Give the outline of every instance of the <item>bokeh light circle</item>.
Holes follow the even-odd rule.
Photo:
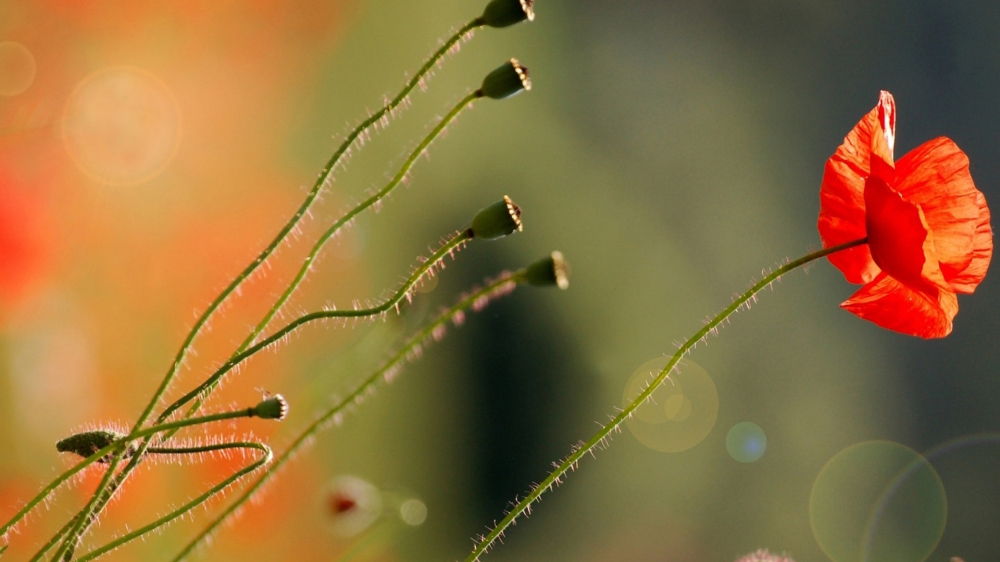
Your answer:
[[[743,463],[751,463],[757,461],[764,455],[767,445],[767,437],[762,428],[752,422],[741,422],[731,428],[726,437],[726,449],[732,458]]]
[[[112,67],[97,72],[84,79],[70,96],[63,118],[63,130],[66,147],[71,158],[85,174],[101,183],[124,186],[138,185],[151,179],[163,171],[172,159],[180,143],[181,133],[180,109],[173,94],[163,81],[146,71],[129,67]]]
[[[900,444],[886,441],[870,441],[851,446],[834,456],[822,469],[814,482],[809,503],[810,524],[815,538],[826,555],[835,562],[922,562],[929,557],[942,537],[947,517],[947,502],[943,485],[937,473],[927,460],[916,452]]]
[[[401,504],[399,509],[400,517],[406,525],[415,526],[420,526],[425,522],[428,514],[428,510],[425,503],[415,498],[406,500]]]
[[[36,77],[36,61],[30,50],[25,46],[15,41],[2,41],[0,45],[0,96],[14,96],[24,92],[30,87]]]
[[[631,433],[644,445],[655,450],[665,452],[679,452],[692,448],[707,437],[717,420],[719,404],[717,390],[713,381],[706,371],[691,361],[683,360],[678,369],[652,395],[652,400],[644,402],[625,423]],[[661,357],[644,363],[629,378],[623,394],[623,407],[628,405],[646,388],[648,384],[665,366],[669,358]]]

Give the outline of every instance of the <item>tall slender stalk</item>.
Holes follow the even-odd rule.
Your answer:
[[[128,450],[128,443],[158,434],[187,427],[226,420],[254,416],[253,408],[248,408],[181,420],[149,427],[128,435],[96,451],[75,466],[65,471],[23,507],[2,529],[0,536],[6,533],[32,510],[39,505],[61,485],[86,468],[113,453],[119,453],[113,459],[122,459],[127,453],[137,457],[137,452]],[[56,545],[73,527],[81,515],[78,513],[39,550],[31,559],[32,561],[41,560],[45,553]],[[105,474],[105,478],[112,474],[114,463],[111,463]]]
[[[399,306],[402,301],[410,296],[413,289],[427,273],[437,267],[444,258],[463,246],[474,237],[472,231],[467,229],[455,234],[427,259],[393,295],[380,304],[373,307],[348,310],[331,310],[314,312],[300,316],[268,337],[251,346],[241,353],[233,357],[220,367],[204,382],[180,398],[164,411],[160,418],[165,419],[184,405],[215,386],[224,375],[256,353],[285,338],[291,333],[306,324],[320,320],[340,318],[360,318],[376,316]]]
[[[371,127],[379,123],[385,123],[393,113],[407,98],[414,89],[423,82],[433,67],[441,62],[450,50],[476,29],[486,24],[482,17],[477,17],[464,25],[450,37],[431,55],[397,95],[350,132],[325,165],[305,200],[268,246],[216,297],[195,323],[183,342],[161,383],[133,426],[133,432],[144,425],[180,370],[197,336],[224,301],[269,258],[301,221],[316,199],[338,164],[354,143]],[[55,559],[72,558],[72,549],[92,522],[96,513],[102,510],[114,492],[108,493],[107,489],[111,481],[111,476],[122,460],[116,454],[105,477],[101,482],[57,552]],[[140,451],[122,472],[120,479],[127,478],[149,444],[148,440],[140,444]]]
[[[512,274],[503,275],[472,292],[437,317],[414,335],[386,362],[362,381],[353,391],[319,416],[296,437],[288,447],[275,460],[271,467],[254,482],[187,545],[173,560],[179,562],[192,552],[200,544],[208,539],[223,523],[229,519],[276,474],[279,469],[309,443],[318,432],[332,423],[338,423],[345,410],[356,403],[382,380],[388,380],[411,353],[453,321],[467,309],[498,295],[506,294],[524,280],[524,270]]]
[[[327,242],[343,227],[365,210],[377,204],[391,193],[404,179],[420,157],[434,141],[463,110],[471,106],[474,101],[482,97],[481,91],[477,90],[468,94],[446,114],[420,143],[405,161],[394,177],[381,189],[343,215],[335,222],[318,238],[310,252],[305,258],[297,274],[261,320],[238,347],[231,358],[237,357],[255,343],[276,315],[299,287],[313,266]],[[205,388],[186,413],[188,417],[194,415],[220,382],[217,380]],[[169,408],[165,411],[164,417],[175,411]]]
[[[85,562],[96,558],[127,543],[168,524],[199,506],[215,495],[222,492],[241,478],[255,471],[270,462],[273,456],[270,448],[263,444],[255,442],[231,442],[190,448],[190,452],[197,453],[210,452],[229,449],[252,449],[262,453],[257,460],[234,473],[207,491],[160,518],[140,528],[89,552],[79,558],[79,562]]]
[[[584,443],[574,448],[571,454],[559,463],[551,473],[537,485],[507,513],[505,517],[487,534],[478,539],[466,562],[477,561],[517,518],[530,511],[531,505],[547,491],[560,483],[569,470],[575,469],[582,458],[611,436],[613,432],[641,406],[668,377],[678,363],[695,345],[717,329],[722,323],[763,289],[771,285],[783,275],[815,260],[837,252],[868,243],[866,238],[817,251],[783,265],[764,277],[736,299],[680,346],[664,367],[638,396]]]

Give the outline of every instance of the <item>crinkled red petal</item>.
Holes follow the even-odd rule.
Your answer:
[[[863,118],[845,138],[843,143],[827,161],[820,193],[820,210],[818,227],[824,247],[831,247],[866,237],[864,191],[865,180],[870,174],[872,134],[880,130],[878,106]],[[827,259],[842,272],[850,283],[864,283],[870,281],[879,273],[879,269],[872,259],[867,246],[862,245],[851,249],[831,254]]]
[[[952,331],[952,321],[958,310],[957,297],[955,293],[945,290],[928,293],[912,289],[883,272],[872,282],[867,284],[840,306],[864,319],[872,322],[884,328],[905,334],[926,338],[939,338],[947,336]]]
[[[954,291],[961,293],[972,293],[985,276],[992,257],[993,247],[993,239],[990,221],[990,213],[985,198],[982,193],[977,192],[977,206],[979,210],[972,246],[972,257],[967,267],[953,276],[948,280]]]
[[[972,180],[966,155],[949,139],[942,137],[925,143],[908,154],[897,164],[898,182],[895,187],[907,200],[919,205],[925,216],[929,229],[933,234],[936,254],[946,279],[950,279],[965,271],[973,258],[973,244],[981,209],[976,199],[979,193]]]

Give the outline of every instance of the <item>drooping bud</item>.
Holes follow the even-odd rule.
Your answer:
[[[568,280],[569,268],[561,253],[557,251],[553,251],[550,256],[542,259],[528,266],[525,271],[524,278],[529,284],[537,286],[549,286],[554,285],[561,289],[565,290],[568,286]]]
[[[479,239],[490,240],[502,237],[522,230],[522,224],[520,218],[521,210],[506,194],[503,199],[479,211],[472,221],[471,230],[474,237]]]
[[[281,394],[276,394],[265,399],[253,408],[252,416],[258,417],[264,419],[272,419],[278,421],[284,420],[288,414],[289,406],[287,402]]]
[[[526,20],[530,21],[534,20],[533,4],[534,0],[493,0],[486,7],[481,18],[485,25],[496,28],[501,28],[513,25]]]
[[[67,452],[76,454],[85,459],[98,451],[125,437],[125,435],[111,430],[94,430],[76,434],[61,440],[56,443],[56,447],[59,452]],[[110,460],[110,454],[96,461],[102,463],[108,463]]]
[[[498,100],[507,98],[532,88],[529,76],[528,69],[520,64],[516,59],[511,59],[493,71],[483,80],[481,91],[484,96]]]

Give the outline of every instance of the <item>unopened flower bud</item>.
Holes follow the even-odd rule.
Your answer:
[[[475,238],[490,240],[506,236],[522,229],[522,224],[520,219],[521,211],[519,207],[511,201],[509,197],[505,195],[503,199],[479,211],[472,221],[471,230]]]
[[[533,0],[493,0],[486,7],[481,18],[485,25],[496,28],[500,28],[510,26],[526,20],[530,21],[534,21]]]
[[[276,394],[267,398],[254,407],[252,415],[264,419],[273,419],[279,421],[284,420],[288,413],[289,407],[287,402],[281,394]]]
[[[531,84],[528,69],[519,64],[515,58],[510,60],[487,75],[482,84],[481,91],[484,96],[497,100],[507,98],[526,90],[531,90]]]
[[[125,437],[123,434],[110,430],[94,430],[76,434],[61,440],[56,443],[56,447],[59,452],[67,452],[76,454],[85,459],[98,451]],[[109,455],[98,460],[98,462],[105,463],[109,462]]]
[[[537,286],[547,286],[554,285],[563,290],[568,287],[568,278],[569,268],[560,251],[553,251],[550,256],[542,259],[528,266],[525,271],[524,278],[529,284]]]

